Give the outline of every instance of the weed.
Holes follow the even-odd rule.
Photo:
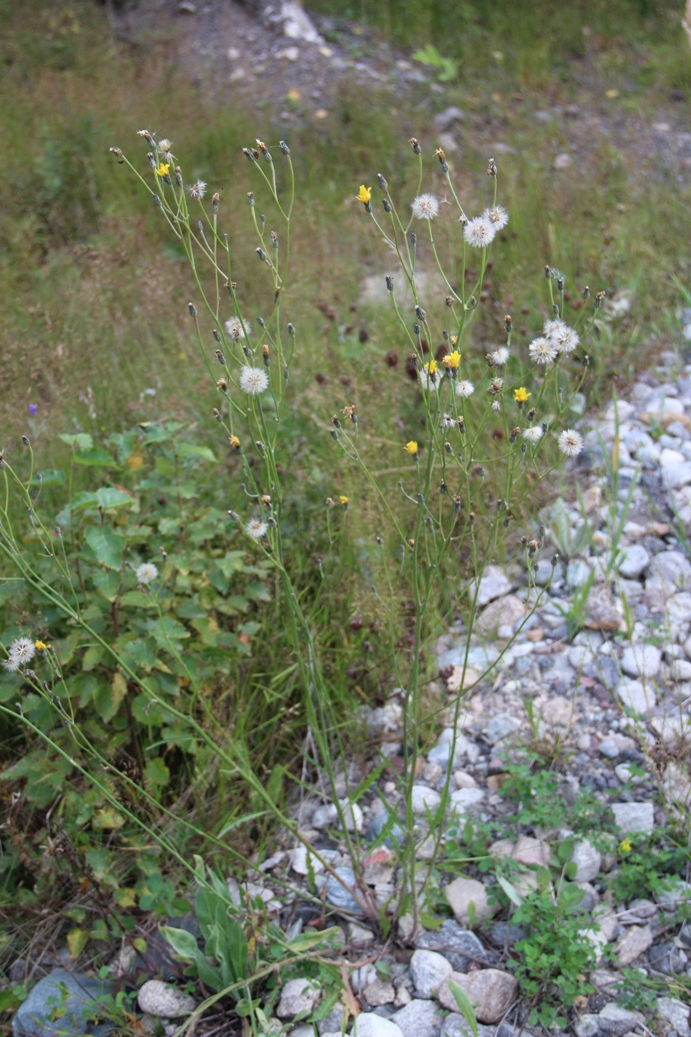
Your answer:
[[[674,832],[662,830],[649,836],[638,835],[625,838],[617,846],[618,865],[608,878],[608,884],[618,904],[640,898],[647,898],[663,892],[673,890],[688,867],[690,858],[688,846],[679,842]]]

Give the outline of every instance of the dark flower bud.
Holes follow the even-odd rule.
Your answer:
[[[279,147],[282,153],[287,156],[290,155],[290,149],[286,142],[280,139],[279,143]]]
[[[393,292],[394,288],[394,280],[393,276],[386,275],[385,279],[386,287],[389,292]]]
[[[192,317],[196,317],[197,313],[196,307],[195,307],[193,303],[190,302],[188,305],[189,312]]]

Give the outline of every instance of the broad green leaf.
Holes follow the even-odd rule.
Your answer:
[[[218,461],[210,448],[200,445],[189,443],[183,443],[177,446],[177,450],[178,456],[182,458],[195,457],[215,463]]]
[[[118,572],[110,571],[95,571],[92,578],[94,584],[109,602],[114,601],[117,596],[120,585],[120,576]]]
[[[123,506],[127,506],[131,509],[136,506],[136,499],[130,494],[123,490],[118,489],[114,487],[101,487],[96,493],[98,507],[105,511],[116,509]]]
[[[82,662],[82,670],[88,672],[94,669],[101,661],[104,655],[105,650],[102,645],[98,644],[89,647],[85,653]]]
[[[502,876],[497,876],[497,881],[511,902],[519,908],[523,903],[523,899],[516,889],[507,879]]]
[[[108,526],[99,527],[90,525],[85,532],[85,540],[95,555],[99,563],[111,569],[120,569],[122,564],[123,543],[121,538],[114,533]]]
[[[111,454],[102,447],[95,446],[88,450],[76,452],[74,456],[75,463],[86,466],[116,467],[116,463]]]
[[[78,928],[75,928],[68,933],[66,938],[69,951],[70,958],[74,959],[78,957],[84,949],[90,937],[90,931]]]
[[[114,807],[109,805],[98,810],[92,822],[92,828],[102,830],[116,830],[121,828],[125,822],[124,816],[117,811]]]
[[[160,926],[158,929],[171,946],[176,954],[186,960],[191,961],[195,960],[199,952],[197,941],[194,935],[186,930],[167,926]]]
[[[450,979],[447,981],[449,989],[453,996],[460,1012],[468,1023],[472,1031],[473,1037],[478,1037],[478,1024],[473,1006],[466,992],[457,981]]]
[[[87,451],[93,447],[93,439],[91,435],[86,433],[80,433],[76,434],[60,434],[59,439],[68,445],[75,446],[78,450]]]
[[[289,942],[289,946],[293,952],[304,952],[338,934],[342,935],[341,931],[339,927],[334,926],[318,932],[302,932]]]
[[[127,683],[123,674],[118,671],[113,677],[111,684],[101,682],[93,695],[93,701],[102,720],[107,723],[114,717],[127,692]]]
[[[170,772],[168,767],[160,757],[156,757],[147,763],[145,769],[145,776],[148,782],[155,786],[162,787],[168,784],[170,777]]]

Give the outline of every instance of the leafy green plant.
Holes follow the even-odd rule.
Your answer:
[[[639,898],[647,898],[661,892],[672,890],[686,872],[691,857],[688,846],[677,841],[674,832],[661,830],[649,835],[635,835],[621,840],[616,848],[618,864],[608,877],[608,884],[618,904]]]
[[[459,62],[453,58],[444,57],[432,43],[428,43],[425,47],[419,49],[413,53],[413,59],[427,66],[433,67],[436,71],[438,82],[451,82],[456,79],[459,69]]]

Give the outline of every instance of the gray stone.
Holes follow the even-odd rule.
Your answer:
[[[57,969],[40,980],[31,990],[16,1012],[12,1020],[12,1033],[18,1037],[55,1037],[56,1027],[52,1017],[57,1009],[61,1011],[60,1028],[67,1036],[86,1034],[88,1017],[83,1017],[85,1006],[109,992],[111,987],[98,980],[79,973],[70,973],[63,969]],[[91,1014],[91,1018],[98,1017],[99,1013],[97,1009]]]
[[[676,1030],[680,1037],[689,1037],[689,1006],[678,1000],[672,998],[662,997],[657,1000],[656,1007],[658,1015],[672,1026]]]
[[[682,589],[687,589],[691,587],[691,563],[680,551],[673,550],[661,552],[655,556],[650,564],[646,577],[646,586],[651,579],[659,582],[666,593],[673,593],[675,588]]]
[[[472,1032],[468,1023],[460,1014],[450,1013],[443,1021],[440,1037],[472,1037]],[[498,1031],[494,1027],[478,1024],[478,1037],[496,1037]]]
[[[455,972],[466,972],[471,962],[486,961],[487,956],[484,947],[476,935],[471,931],[460,926],[457,922],[447,919],[438,930],[426,931],[420,934],[414,941],[416,948],[434,950],[444,954]]]
[[[622,834],[629,835],[638,832],[651,832],[654,828],[654,807],[652,802],[634,803],[621,803],[613,804],[611,808],[614,814],[616,826]]]
[[[575,559],[569,562],[567,569],[566,578],[569,588],[573,589],[577,589],[585,585],[590,577],[592,568],[584,559]]]
[[[462,122],[466,119],[466,114],[463,110],[456,106],[449,106],[443,111],[434,116],[434,122],[436,129],[442,132],[446,132],[457,122]]]
[[[368,824],[365,831],[365,839],[369,842],[374,842],[381,834],[384,828],[390,820],[390,816],[386,810],[382,810],[376,814]],[[389,835],[384,838],[383,844],[390,848],[394,848],[394,843],[400,844],[403,840],[404,834],[400,825],[394,821]]]
[[[475,814],[481,809],[484,803],[486,794],[481,788],[461,788],[451,793],[450,800],[453,809],[456,813],[464,816]]]
[[[428,810],[434,811],[435,808],[439,806],[441,799],[440,794],[435,790],[423,785],[414,785],[411,791],[411,801],[412,809],[415,814],[426,814]]]
[[[520,725],[515,718],[508,714],[500,713],[491,717],[487,725],[487,738],[493,744],[503,740],[517,731]]]
[[[627,967],[651,946],[653,942],[653,934],[648,926],[638,926],[634,925],[629,927],[617,942],[614,949],[622,968]]]
[[[683,904],[688,904],[691,900],[691,884],[681,880],[676,880],[666,889],[662,889],[655,895],[658,903],[663,911],[675,911]]]
[[[670,666],[670,675],[673,681],[678,682],[691,681],[691,662],[684,659],[674,659]]]
[[[347,911],[360,917],[364,917],[364,911],[353,895],[341,885],[334,875],[329,874],[326,885],[326,898],[331,905],[341,910]],[[351,867],[345,866],[334,868],[335,873],[341,877],[349,887],[355,887],[355,875]]]
[[[414,951],[410,964],[410,973],[418,997],[428,999],[436,995],[442,983],[453,971],[451,964],[444,956],[436,952],[424,949],[419,949]]]
[[[381,980],[377,978],[371,983],[366,986],[363,993],[365,999],[369,1005],[375,1007],[393,1003],[395,999],[395,991],[392,984]]]
[[[430,1000],[414,999],[392,1016],[392,1021],[398,1025],[403,1033],[404,1037],[435,1037],[439,1032],[441,1020],[435,1003]]]
[[[403,1037],[403,1032],[398,1024],[375,1013],[362,1013],[355,1018],[352,1031],[353,1037]]]
[[[599,750],[602,755],[609,759],[615,759],[620,755],[620,750],[614,739],[606,738],[599,744]]]
[[[317,1030],[321,1037],[325,1037],[329,1033],[335,1033],[342,1034],[344,1020],[347,1026],[348,1016],[347,1009],[341,1004],[332,1009],[327,1016],[316,1023]],[[313,1028],[311,1024],[306,1024],[311,1033],[304,1037],[314,1037],[313,1032]],[[299,1027],[291,1030],[291,1037],[295,1037],[296,1031]]]
[[[574,880],[578,882],[592,882],[596,877],[600,871],[602,860],[602,854],[587,840],[585,839],[578,842],[575,846],[571,859],[577,866],[577,868]]]
[[[620,1007],[614,1002],[608,1002],[598,1014],[598,1020],[600,1031],[604,1034],[620,1037],[634,1029],[645,1025],[645,1017],[639,1012],[625,1009]]]
[[[486,635],[496,635],[499,627],[506,626],[514,628],[526,614],[526,607],[523,601],[515,595],[507,595],[490,603],[477,619],[476,628],[479,634]]]
[[[650,562],[650,556],[647,551],[642,545],[636,544],[625,547],[623,553],[624,557],[619,566],[619,572],[624,578],[634,579],[640,576]]]
[[[661,663],[661,651],[652,644],[640,644],[631,645],[625,649],[622,656],[621,665],[624,672],[633,677],[653,678],[658,674]]]
[[[629,680],[624,678],[616,685],[616,693],[623,706],[638,716],[647,716],[655,707],[657,703],[655,692],[650,685],[643,685],[639,680]]]
[[[518,987],[517,980],[510,974],[494,968],[486,968],[466,974],[453,972],[452,977],[465,991],[474,1009],[478,1021],[484,1023],[497,1023],[502,1019],[514,1001]],[[443,1007],[455,1012],[460,1011],[448,985],[448,980],[439,989],[439,1000]]]
[[[691,463],[687,462],[668,464],[661,468],[661,480],[666,490],[676,490],[691,483]]]
[[[482,574],[477,592],[477,606],[482,607],[495,599],[508,594],[512,588],[511,582],[501,568],[495,565],[488,565]],[[469,593],[472,602],[475,596],[476,586],[476,581],[471,581],[469,588]]]
[[[490,919],[496,910],[496,905],[490,905],[485,888],[482,883],[476,880],[459,877],[444,888],[444,894],[458,922],[466,926],[470,923],[469,911],[472,903],[474,907],[474,924],[479,924]]]
[[[577,1037],[595,1037],[599,1032],[599,1023],[598,1016],[593,1014],[584,1014],[574,1023],[574,1031]]]
[[[280,1000],[276,1013],[280,1019],[290,1019],[301,1013],[307,1013],[312,1011],[318,1002],[320,995],[320,988],[312,980],[305,978],[297,978],[288,981],[282,988]]]
[[[181,992],[174,986],[159,980],[149,980],[140,987],[137,998],[137,1002],[141,1011],[153,1016],[172,1019],[187,1015],[195,1010],[196,1004],[195,998]]]

